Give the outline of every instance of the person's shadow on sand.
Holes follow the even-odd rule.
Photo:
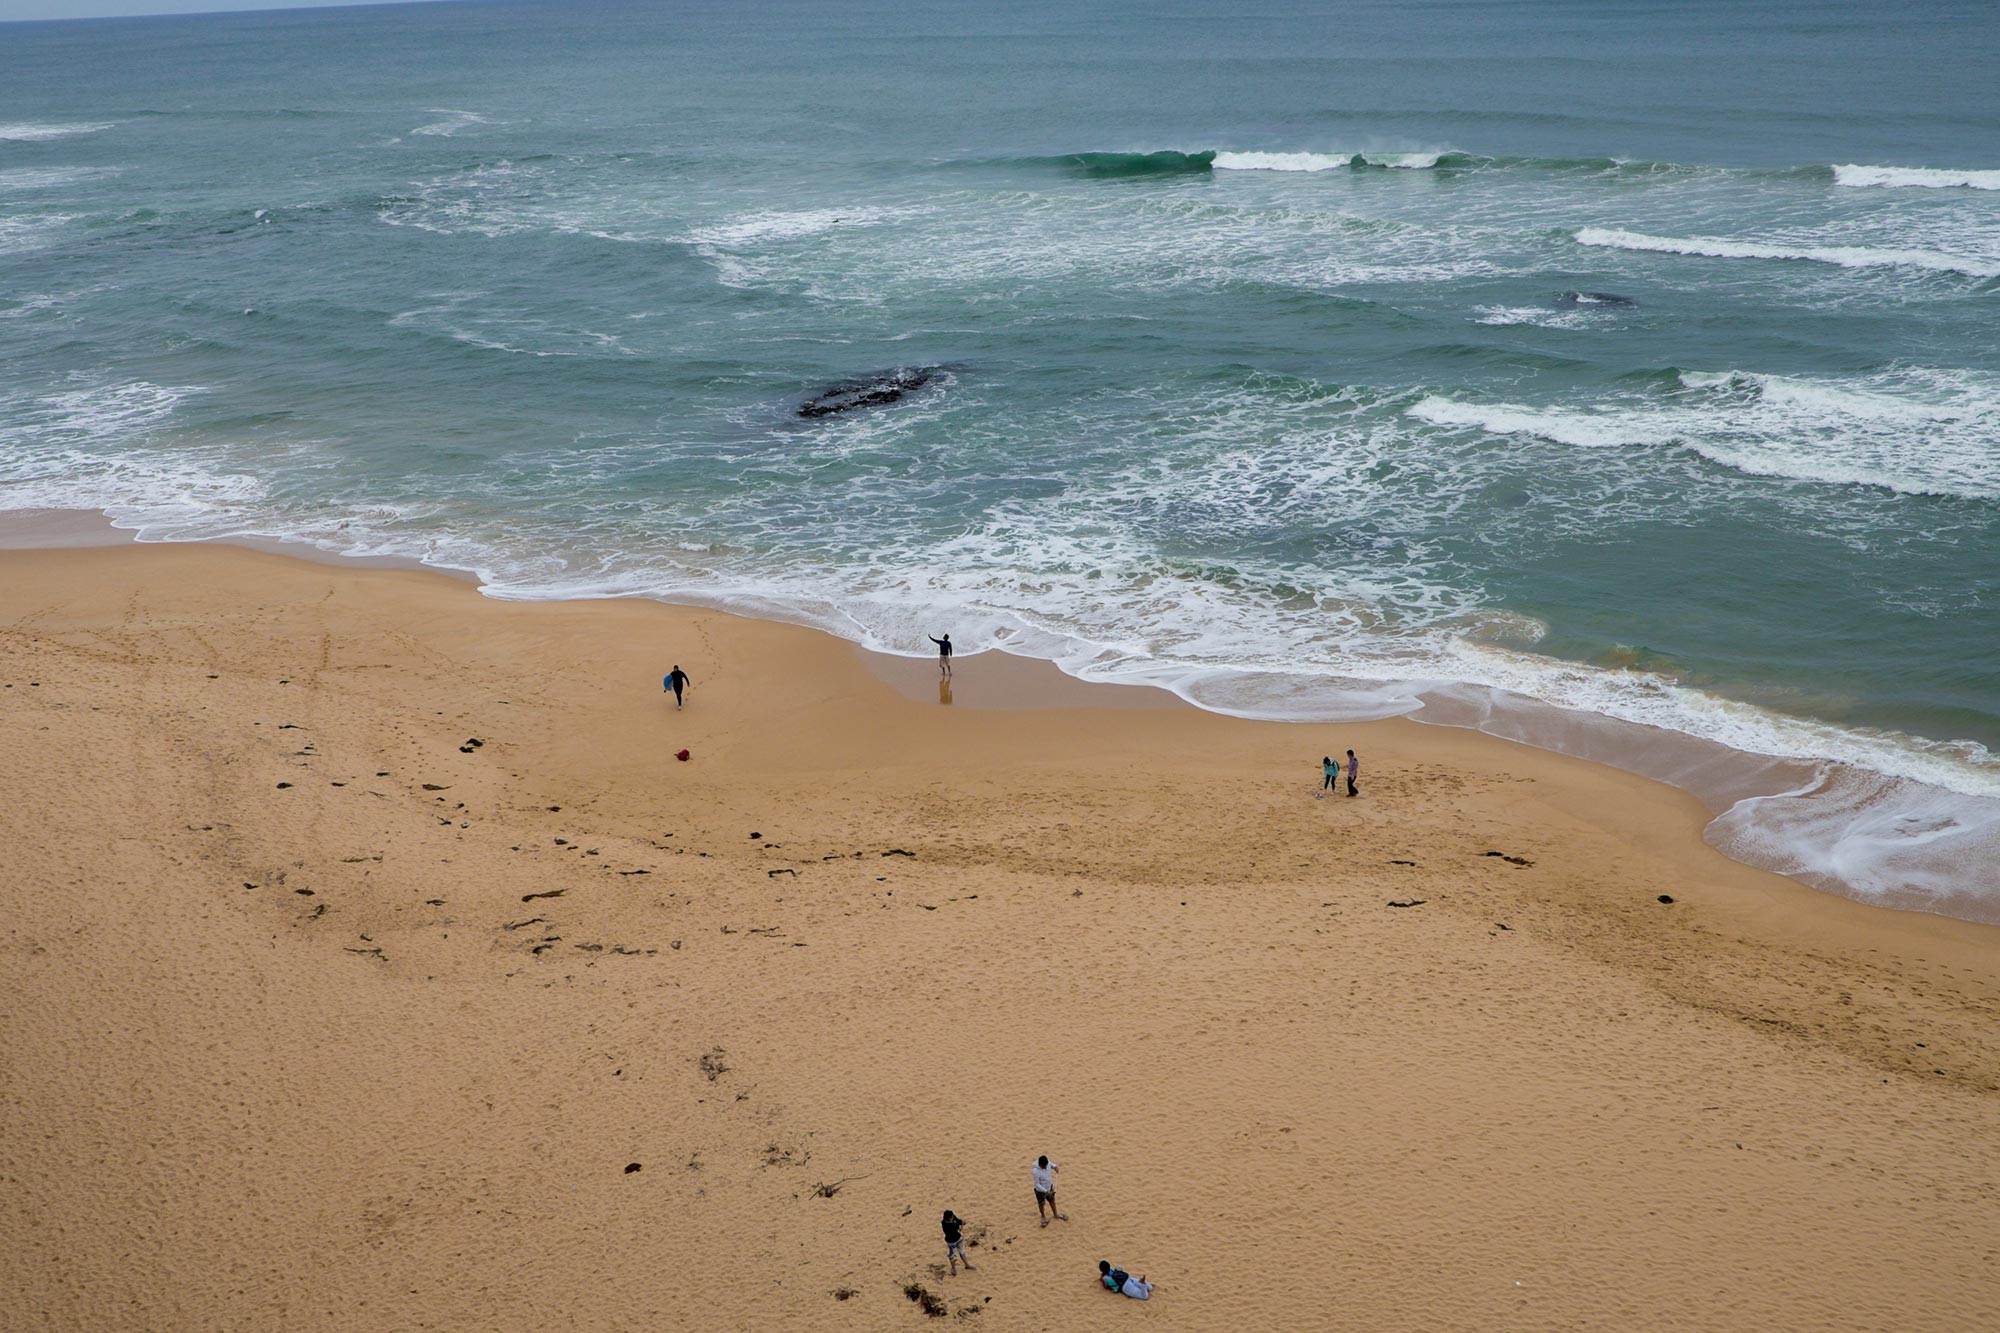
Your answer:
[[[950,677],[941,677],[939,683],[939,701],[941,705],[949,706],[953,704],[953,683]]]

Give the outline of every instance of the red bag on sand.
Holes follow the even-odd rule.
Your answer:
[[[675,757],[681,761],[687,761],[691,758],[690,753],[687,749],[682,749],[676,753]]]

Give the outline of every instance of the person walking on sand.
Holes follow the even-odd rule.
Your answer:
[[[663,680],[663,689],[672,691],[675,697],[677,710],[682,706],[684,690],[691,685],[691,680],[677,663]]]
[[[1322,761],[1323,779],[1321,793],[1337,790],[1336,783],[1339,773],[1339,764],[1329,756],[1325,756]]]
[[[1057,1208],[1053,1176],[1060,1168],[1045,1155],[1041,1155],[1031,1169],[1035,1197],[1042,1227],[1046,1228],[1053,1214],[1054,1220],[1069,1220]]]
[[[952,1276],[956,1275],[958,1264],[962,1262],[968,1272],[976,1271],[965,1254],[962,1238],[963,1221],[950,1210],[945,1210],[942,1217],[942,1230],[947,1246],[947,1254]]]
[[[1352,749],[1348,749],[1346,753],[1347,761],[1347,771],[1346,780],[1347,796],[1351,798],[1358,795],[1358,788],[1357,784],[1359,768],[1359,761]]]
[[[928,636],[934,644],[938,645],[940,670],[942,676],[951,676],[952,666],[953,646],[948,632],[941,639],[936,636]]]

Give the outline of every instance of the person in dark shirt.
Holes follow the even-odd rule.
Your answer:
[[[1359,763],[1353,750],[1346,750],[1347,764],[1346,782],[1347,796],[1351,798],[1358,795],[1357,779],[1358,780]]]
[[[947,676],[951,674],[953,647],[949,633],[940,638],[933,636],[929,636],[932,642],[938,646],[941,675]]]
[[[691,680],[676,663],[663,681],[664,689],[671,690],[675,696],[677,709],[682,706],[684,688],[691,686]]]
[[[942,1228],[947,1247],[947,1253],[952,1275],[956,1275],[958,1263],[963,1262],[967,1271],[976,1271],[965,1254],[962,1238],[963,1221],[950,1210],[945,1210],[942,1219]]]

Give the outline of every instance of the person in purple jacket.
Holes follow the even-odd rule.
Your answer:
[[[1346,778],[1347,796],[1351,798],[1358,795],[1358,788],[1357,784],[1359,768],[1359,761],[1352,749],[1348,749],[1346,753],[1347,761],[1347,771]]]

